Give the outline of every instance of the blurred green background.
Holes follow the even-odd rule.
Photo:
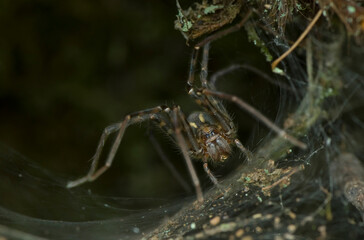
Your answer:
[[[72,180],[86,173],[103,129],[108,125],[122,119],[128,113],[163,104],[179,104],[187,115],[198,108],[185,92],[188,66],[191,50],[180,33],[173,28],[176,12],[175,1],[96,0],[92,1],[5,0],[0,2],[0,142],[13,148],[42,167],[62,177]],[[96,181],[83,186],[91,189],[99,194],[128,197],[158,197],[177,198],[186,194],[161,161],[146,134],[149,125],[142,123],[142,127],[134,126],[127,130],[112,168]],[[224,90],[236,94],[254,105],[270,118],[275,119],[279,98],[279,89],[256,77],[253,73],[237,71],[225,78],[219,85]],[[248,63],[269,72],[269,66],[253,44],[249,43],[245,32],[241,30],[213,44],[210,59],[210,72],[234,64]],[[239,137],[251,150],[265,133],[265,128],[246,114],[233,106],[228,105],[239,127]],[[189,178],[184,162],[176,147],[160,131],[154,131],[167,155],[188,182]],[[199,162],[196,167],[205,186],[210,184]],[[216,167],[215,171],[220,178],[226,173],[218,168],[232,169],[237,165],[229,162],[226,167]],[[180,0],[182,7],[186,8],[191,3]],[[243,158],[239,158],[237,164],[241,164]]]

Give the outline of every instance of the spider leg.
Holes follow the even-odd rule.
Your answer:
[[[191,87],[194,85],[194,81],[195,69],[197,62],[198,53],[198,49],[194,48],[192,51],[191,59],[190,61],[189,76],[187,82],[188,86]]]
[[[189,77],[187,82],[190,87],[192,87],[194,82],[194,75],[195,69],[197,62],[197,58],[199,50],[202,46],[204,46],[208,43],[212,42],[233,32],[238,31],[246,22],[249,18],[251,16],[252,12],[253,11],[249,10],[248,11],[242,20],[238,23],[224,30],[220,31],[217,32],[209,36],[195,45],[192,54],[190,65],[189,73]]]
[[[101,137],[95,154],[92,158],[92,162],[91,167],[87,175],[76,180],[68,182],[67,188],[75,187],[84,183],[94,181],[110,167],[112,163],[123,136],[126,128],[131,125],[140,122],[150,119],[150,117],[158,113],[163,111],[166,107],[160,106],[153,108],[144,110],[132,113],[126,116],[123,121],[109,126],[105,128]],[[101,168],[97,169],[98,162],[106,141],[109,136],[113,133],[118,131],[116,138],[113,143],[105,163]]]
[[[203,94],[200,90],[196,90],[192,85],[189,85],[189,89],[188,94],[194,98],[195,98],[197,103],[202,106],[205,110],[213,114],[218,120],[221,124],[225,131],[228,132],[232,129],[234,129],[234,125],[229,115],[224,107],[221,102],[216,99],[212,96],[208,96]],[[207,80],[208,74],[208,64],[209,50],[210,44],[206,43],[203,48],[203,53],[201,66],[201,70],[200,79],[202,87],[204,88],[211,89],[210,85]]]
[[[209,88],[207,80],[208,74],[208,60],[209,56],[210,42],[207,42],[204,46],[203,48],[202,59],[201,65],[200,78],[201,83],[204,88]]]
[[[198,144],[191,128],[183,112],[181,111],[179,106],[176,106],[178,115],[179,118],[182,123],[182,126],[185,131],[186,131],[187,135],[189,141],[192,146],[193,149],[196,153],[200,151],[200,149],[198,146]]]
[[[275,80],[267,74],[251,65],[247,64],[233,64],[216,72],[212,75],[209,81],[210,89],[215,90],[216,90],[216,84],[219,79],[225,75],[226,75],[232,72],[240,69],[244,69],[254,73],[255,74],[264,79],[268,82],[281,88],[289,91],[294,92],[294,90],[287,84],[283,82]]]
[[[248,160],[249,161],[251,161],[253,159],[253,155],[251,151],[250,151],[246,148],[244,146],[239,139],[236,138],[234,141],[235,145],[239,148],[242,153],[244,153]]]
[[[207,161],[204,160],[204,162],[203,167],[205,171],[210,178],[212,182],[216,185],[218,185],[218,181],[214,175],[212,173],[208,166],[208,165]]]
[[[173,119],[170,115],[170,110],[171,109],[167,108],[163,111],[169,115],[164,116],[155,114],[150,117],[152,121],[153,120],[157,122],[159,127],[161,128],[172,137],[172,139],[176,141],[176,136],[174,130]],[[183,126],[182,126],[188,136],[189,142],[191,146],[195,152],[199,152],[200,150],[197,142],[189,124],[187,121],[185,116],[181,110],[179,108],[178,114],[179,118],[182,123]]]
[[[207,89],[203,89],[202,92],[204,94],[214,96],[231,101],[238,105],[241,108],[246,111],[266,125],[266,126],[291,143],[296,146],[301,148],[302,149],[306,149],[307,145],[294,137],[288,134],[287,132],[280,128],[276,125],[270,120],[257,110],[236,96],[221,92],[211,90]]]
[[[175,135],[177,143],[181,150],[185,160],[195,188],[198,201],[203,203],[203,196],[199,179],[194,168],[188,151],[188,146],[186,142],[185,137],[183,136],[180,124],[180,121],[183,116],[181,111],[179,107],[175,106],[172,111],[171,113],[171,117],[175,130]]]
[[[204,159],[203,162],[204,162],[203,167],[205,171],[210,178],[212,182],[216,185],[218,185],[218,182],[216,178],[212,173],[208,167],[207,159]],[[179,118],[182,122],[186,122],[186,119],[183,113],[180,109],[179,107],[175,107],[174,110],[178,116]],[[191,141],[195,141],[195,139],[193,137],[191,140],[191,136],[188,136],[188,139]],[[183,143],[178,144],[182,147],[185,144]],[[190,170],[191,175],[194,175],[191,172]],[[188,128],[189,129],[190,129],[189,125]],[[186,161],[188,161],[187,159]]]
[[[221,102],[216,100],[213,96],[211,96],[200,94],[206,99],[205,102],[207,103],[209,110],[213,112],[215,114],[213,115],[218,115],[218,118],[222,118],[223,122],[226,122],[226,125],[230,125],[229,128],[232,128],[233,124],[229,115]],[[200,77],[201,83],[203,88],[210,89],[214,89],[208,81],[207,79],[208,77],[208,61],[209,55],[210,43],[206,43],[204,46],[201,67],[201,73]]]

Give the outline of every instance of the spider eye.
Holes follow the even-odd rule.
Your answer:
[[[205,137],[206,135],[206,138],[209,138],[215,135],[215,132],[213,131],[206,133]]]

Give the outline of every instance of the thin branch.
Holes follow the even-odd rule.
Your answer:
[[[307,27],[305,30],[291,47],[282,55],[271,64],[272,70],[274,70],[278,64],[292,52],[302,41],[313,27],[320,17],[322,15],[323,11],[324,10],[320,9],[311,22]]]

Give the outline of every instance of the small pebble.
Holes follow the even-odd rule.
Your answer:
[[[253,219],[257,219],[262,217],[262,214],[261,213],[256,213],[258,214],[254,214],[252,217]]]
[[[296,229],[296,226],[292,224],[290,226],[289,224],[287,228],[290,233],[294,233]]]
[[[132,230],[133,232],[137,234],[140,233],[140,229],[138,227],[134,227]]]
[[[240,237],[244,235],[244,230],[243,229],[239,229],[235,234],[236,237]]]
[[[288,214],[291,219],[296,219],[296,214],[291,211],[288,213]]]
[[[213,226],[216,226],[218,223],[219,225],[219,223],[221,219],[219,216],[217,216],[215,217],[210,220],[210,224]]]
[[[253,237],[251,236],[245,236],[247,237],[243,237],[242,240],[253,240]]]

